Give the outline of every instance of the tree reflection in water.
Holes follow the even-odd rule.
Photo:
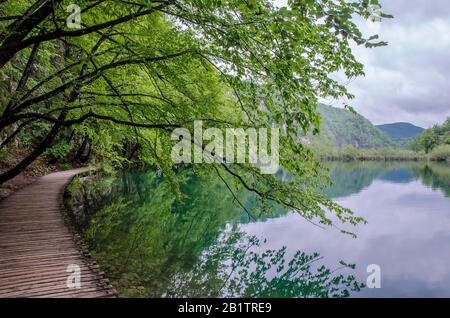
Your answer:
[[[286,247],[274,250],[257,251],[261,244],[260,239],[235,230],[227,234],[216,244],[207,249],[193,269],[187,272],[180,272],[175,275],[168,290],[163,296],[176,297],[281,297],[349,297],[351,292],[358,292],[364,285],[356,281],[354,277],[334,274],[338,270],[346,267],[354,269],[354,265],[342,263],[340,268],[333,270],[317,265],[323,258],[317,253],[308,255],[301,251],[297,251],[294,256],[287,261]]]
[[[275,250],[264,250],[261,240],[247,235],[239,229],[239,222],[244,219],[242,209],[233,199],[237,199],[249,209],[255,211],[254,201],[250,193],[242,191],[232,196],[221,180],[205,179],[200,180],[191,170],[180,171],[182,198],[175,198],[169,181],[150,171],[126,173],[116,178],[99,178],[84,182],[74,182],[70,188],[71,198],[69,202],[76,214],[74,219],[86,243],[90,246],[93,256],[104,270],[122,297],[346,297],[364,287],[354,277],[341,275],[339,269],[354,269],[354,265],[348,265],[342,262],[337,269],[330,269],[320,265],[322,257],[317,254],[308,255],[299,250],[292,256],[287,256],[286,247]]]

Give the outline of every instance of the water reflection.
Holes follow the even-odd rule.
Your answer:
[[[257,236],[264,235],[267,239],[266,248],[277,248],[281,246],[288,246],[288,253],[293,253],[293,249],[301,249],[307,253],[317,251],[326,257],[323,264],[328,265],[342,259],[358,264],[354,274],[362,282],[367,278],[366,267],[371,264],[379,264],[382,271],[382,289],[365,289],[351,296],[382,297],[450,297],[450,211],[449,188],[450,166],[441,164],[409,163],[392,164],[370,163],[333,163],[336,186],[328,192],[335,196],[335,202],[351,209],[366,219],[369,224],[358,226],[355,231],[359,237],[353,239],[332,231],[325,231],[312,227],[295,214],[291,213],[263,223],[254,223],[241,226],[248,234]],[[344,185],[345,189],[338,189]]]
[[[264,297],[326,297],[367,296],[371,297],[408,296],[450,296],[450,207],[450,166],[445,164],[407,163],[381,163],[367,162],[339,163],[329,163],[335,186],[326,191],[337,202],[365,218],[370,223],[356,227],[357,239],[336,231],[324,230],[313,226],[296,214],[280,208],[275,209],[272,215],[253,219],[237,205],[220,180],[204,179],[187,170],[180,172],[182,198],[177,200],[168,181],[151,171],[123,173],[116,178],[109,178],[72,185],[74,218],[85,239],[93,249],[93,254],[123,296],[162,297],[208,297],[231,296]],[[361,288],[367,277],[366,268],[369,264],[379,264],[382,270],[382,289]],[[256,202],[251,194],[242,191],[236,194],[248,210],[255,211]],[[347,265],[342,259],[358,266]]]
[[[431,162],[427,163],[423,162],[404,162],[400,163],[390,162],[359,162],[331,162],[326,164],[331,171],[331,175],[336,185],[324,191],[331,197],[334,198],[346,197],[358,193],[368,188],[376,180],[380,180],[389,181],[395,183],[409,183],[416,180],[420,180],[424,185],[429,186],[436,190],[440,189],[446,196],[450,196],[450,164]]]
[[[220,180],[205,179],[201,180],[190,171],[186,170],[179,174],[179,179],[184,181],[181,188],[183,199],[177,200],[168,181],[151,171],[126,173],[118,177],[90,182],[74,182],[69,190],[72,194],[71,201],[75,221],[85,240],[91,248],[93,256],[102,266],[122,296],[159,297],[347,297],[353,292],[358,292],[363,286],[350,274],[356,266],[338,261],[330,267],[322,266],[323,258],[315,251],[307,254],[297,249],[291,256],[286,254],[287,246],[281,246],[274,249],[264,248],[266,242],[263,238],[246,234],[239,225],[249,221]],[[248,206],[254,204],[255,200],[250,193],[240,191],[238,200]]]
[[[179,297],[282,297],[349,297],[350,293],[359,291],[365,286],[357,282],[353,276],[337,275],[336,271],[346,269],[354,269],[356,265],[340,263],[340,267],[331,270],[320,264],[323,258],[317,253],[308,255],[301,251],[297,251],[290,259],[286,257],[286,247],[260,251],[261,241],[254,236],[247,236],[244,232],[233,230],[206,249],[192,269],[175,273],[170,285],[162,296]]]

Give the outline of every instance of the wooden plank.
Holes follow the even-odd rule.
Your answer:
[[[86,169],[77,169],[69,171],[53,173],[39,179],[35,182],[0,202],[0,297],[113,297],[117,294],[114,289],[104,277],[103,273],[99,271],[97,266],[88,259],[80,245],[76,243],[71,233],[66,227],[63,212],[62,195],[65,185],[78,173],[86,171]],[[71,273],[66,273],[68,264],[75,264],[80,266],[81,289],[72,289],[67,287],[67,279]]]
[[[0,270],[0,276],[5,275],[9,275],[12,273],[17,273],[21,275],[34,272],[33,271],[31,270],[35,269],[35,265],[34,263],[32,264],[24,265],[20,267],[1,269]],[[41,271],[51,270],[57,272],[63,269],[65,272],[68,264],[62,267],[60,262],[55,262],[51,263],[41,264],[40,265],[39,271],[36,270],[35,272],[38,273]],[[90,265],[88,266],[84,264],[79,266],[82,268],[85,267],[91,268],[95,268],[95,265]]]

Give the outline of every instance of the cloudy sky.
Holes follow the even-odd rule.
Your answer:
[[[379,23],[357,22],[365,35],[379,34],[382,40],[389,42],[389,46],[370,49],[354,46],[355,56],[365,65],[366,76],[354,80],[348,85],[348,89],[357,97],[348,103],[375,124],[398,122],[409,122],[426,128],[438,123],[442,123],[450,114],[450,0],[380,0],[384,12],[394,15],[395,19],[387,19]],[[327,101],[336,106],[342,105],[341,101]],[[276,0],[276,4],[284,4],[288,1]]]

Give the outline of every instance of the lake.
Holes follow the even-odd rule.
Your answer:
[[[71,207],[74,223],[89,246],[94,257],[123,297],[405,297],[450,297],[450,165],[433,163],[328,162],[335,185],[325,191],[333,200],[366,219],[368,223],[348,228],[356,234],[356,238],[334,229],[323,229],[309,223],[296,213],[277,207],[271,215],[258,216],[256,199],[244,190],[238,193],[238,200],[244,203],[247,212],[238,205],[220,180],[203,179],[186,169],[177,176],[181,183],[182,197],[178,198],[173,194],[171,182],[154,171],[139,171],[125,172],[113,177],[75,180],[68,188],[70,196],[67,202]],[[363,287],[369,274],[367,270],[372,263],[380,267],[380,288]]]

